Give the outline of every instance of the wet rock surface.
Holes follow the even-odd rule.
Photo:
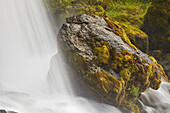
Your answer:
[[[91,16],[84,14],[83,15],[75,16],[68,18],[65,23],[60,30],[58,37],[58,41],[63,52],[64,52],[66,60],[67,60],[71,68],[70,78],[72,79],[74,86],[78,92],[77,91],[78,95],[84,96],[98,101],[117,106],[122,106],[128,108],[136,113],[140,112],[138,107],[135,103],[140,94],[150,87],[154,89],[158,89],[160,85],[161,81],[161,76],[167,79],[167,78],[162,68],[153,57],[146,55],[125,39],[123,35],[119,34],[115,28],[119,28],[115,24],[108,20],[97,16]]]
[[[8,113],[4,110],[0,110],[0,113]]]
[[[18,112],[11,111],[7,111],[2,109],[1,108],[0,113],[16,113]]]

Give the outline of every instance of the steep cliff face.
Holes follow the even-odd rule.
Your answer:
[[[137,105],[136,106],[135,101],[140,95],[140,93],[144,91],[150,87],[154,89],[158,89],[160,85],[161,81],[161,76],[167,79],[167,78],[161,66],[156,61],[153,57],[147,55],[142,52],[133,45],[130,42],[118,25],[110,21],[106,18],[101,18],[97,16],[91,16],[84,14],[77,16],[67,18],[67,22],[63,25],[59,32],[58,41],[73,72],[70,76],[72,79],[76,90],[80,89],[79,90],[78,94],[97,100],[97,101],[106,103],[117,106],[123,106],[135,112],[136,113],[140,112]]]
[[[170,20],[170,0],[153,0],[151,5],[148,10],[145,16],[144,24],[143,26],[143,30],[149,35],[150,47],[151,50],[156,50],[160,49],[164,51],[162,52],[170,53]]]

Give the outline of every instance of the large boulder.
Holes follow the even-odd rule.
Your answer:
[[[149,7],[144,19],[143,29],[145,33],[146,32],[149,36],[149,41],[150,49],[153,50],[160,50],[160,48],[163,52],[170,53],[170,20],[170,0],[152,0],[152,3],[150,7]]]
[[[140,96],[141,92],[143,92],[150,87],[156,90],[159,88],[161,81],[161,76],[167,79],[167,78],[161,66],[156,61],[154,58],[145,54],[138,49],[127,40],[117,29],[120,27],[110,21],[106,17],[105,19],[97,16],[91,16],[84,14],[83,15],[75,16],[67,18],[66,23],[62,27],[59,32],[58,39],[60,46],[65,55],[65,57],[69,64],[73,73],[69,73],[73,83],[76,90],[79,95],[94,99],[98,101],[117,106],[123,106],[135,112],[136,113],[140,112],[137,105],[135,103],[136,99]]]

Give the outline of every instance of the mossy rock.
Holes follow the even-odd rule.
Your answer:
[[[148,53],[149,47],[148,35],[145,33],[140,29],[140,25],[142,25],[142,21],[138,19],[134,16],[129,14],[121,14],[123,15],[119,15],[115,17],[114,18],[113,20],[117,22],[117,24],[121,26],[125,31],[125,34],[126,32],[128,38],[130,39],[131,43],[135,45],[135,46],[141,50],[146,53]]]
[[[91,16],[84,14],[77,16],[71,17],[67,19],[67,23],[64,24],[60,30],[58,38],[58,41],[72,70],[73,70],[73,74],[70,74],[70,76],[78,94],[79,95],[94,99],[98,101],[117,106],[123,106],[136,113],[140,112],[138,107],[135,103],[136,99],[140,96],[141,92],[143,92],[150,87],[156,90],[160,87],[161,80],[161,76],[168,80],[162,68],[153,57],[150,57],[142,52],[129,42],[121,36],[117,35],[115,28],[118,28],[114,23],[107,19],[102,18],[97,16]]]
[[[100,16],[105,17],[105,8],[110,5],[120,1],[100,0],[86,0],[88,1],[82,0],[77,0],[79,1],[75,1],[69,2],[71,3],[65,6],[62,2],[60,8],[57,9],[54,14],[55,14],[56,20],[58,20],[59,25],[60,24],[66,21],[64,19],[70,16],[83,14],[96,15]],[[146,53],[148,53],[148,37],[144,32],[140,30],[140,25],[142,25],[142,22],[140,17],[138,15],[137,17],[130,14],[122,14],[115,17],[114,18],[114,25],[115,23],[119,27],[117,31],[121,34],[120,32],[123,32],[121,37],[123,37],[128,40],[129,40],[129,38],[132,43],[133,44],[141,50]],[[140,12],[141,14],[140,10],[143,10],[139,8],[136,12],[136,13]],[[126,1],[121,0],[124,2]],[[62,5],[63,5],[64,5],[63,8]],[[66,4],[66,1],[65,2]],[[140,18],[137,18],[138,17]]]
[[[164,52],[169,53],[170,51],[170,38],[169,40],[170,34],[170,4],[170,0],[153,0],[153,1],[151,5],[148,9],[147,13],[146,13],[144,22],[143,27],[144,32],[145,32],[149,35],[150,49],[153,50],[162,50]]]
[[[144,1],[140,0],[114,0],[114,4],[107,6],[106,11],[106,17],[107,15],[110,20],[117,22],[117,24],[121,26],[125,31],[125,32],[130,40],[132,44],[133,44],[141,50],[146,53],[148,53],[149,47],[148,35],[140,29],[143,24],[144,13],[145,14],[147,9],[150,4],[148,0]]]

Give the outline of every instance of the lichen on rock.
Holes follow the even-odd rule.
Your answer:
[[[58,37],[58,41],[62,50],[65,54],[66,59],[68,60],[69,64],[73,71],[73,74],[70,74],[70,79],[71,77],[79,95],[94,99],[98,101],[117,106],[122,106],[127,108],[131,110],[136,113],[140,112],[138,107],[135,103],[136,99],[139,97],[141,92],[143,92],[150,87],[156,90],[159,88],[161,81],[161,76],[167,78],[161,66],[156,61],[153,57],[150,57],[142,52],[129,42],[120,33],[123,31],[116,31],[114,27],[119,28],[118,26],[106,19],[96,16],[91,16],[84,14],[83,15],[75,16],[67,18],[66,22],[60,30]]]

